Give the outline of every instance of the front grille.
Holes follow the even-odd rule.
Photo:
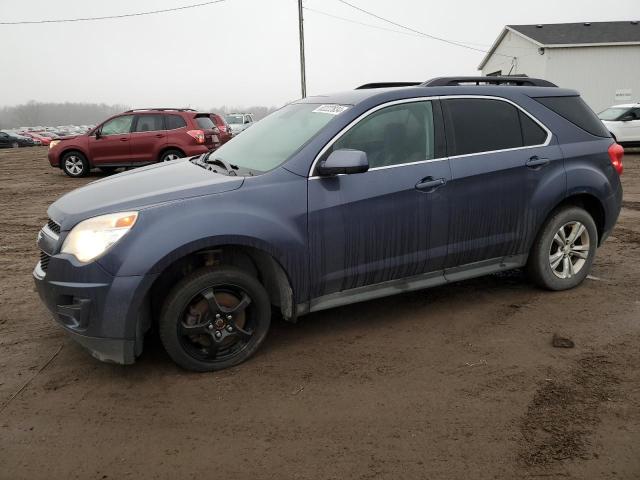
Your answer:
[[[61,230],[60,225],[57,224],[57,223],[50,219],[48,219],[47,226],[51,231],[58,235],[59,235]]]
[[[42,251],[40,253],[40,266],[43,271],[47,271],[48,266],[50,259],[50,255]]]

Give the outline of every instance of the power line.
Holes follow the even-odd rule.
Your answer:
[[[344,0],[336,0],[339,2],[361,12],[390,24],[428,38],[446,43],[452,45],[484,53],[489,53],[489,51],[470,46],[459,42],[440,37],[426,33],[398,23],[361,8]],[[497,55],[511,58],[512,56],[500,54],[493,52]]]
[[[165,9],[127,14],[93,17],[76,18],[68,19],[40,20],[30,21],[0,22],[0,25],[16,25],[39,24],[62,23],[104,20],[143,16],[165,13],[190,9],[221,3],[228,0],[213,0],[200,3]]]

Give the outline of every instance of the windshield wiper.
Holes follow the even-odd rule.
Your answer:
[[[236,170],[238,170],[238,166],[231,164],[223,159],[221,158],[216,158],[210,161],[210,158],[213,152],[209,152],[204,155],[203,159],[204,163],[211,165],[216,164],[220,165],[226,169],[229,175],[237,176]]]

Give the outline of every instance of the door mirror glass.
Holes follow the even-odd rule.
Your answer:
[[[333,151],[324,161],[321,161],[318,167],[318,173],[324,176],[342,174],[350,174],[366,172],[369,168],[369,164],[367,158],[367,154],[362,151],[350,149],[341,149]]]

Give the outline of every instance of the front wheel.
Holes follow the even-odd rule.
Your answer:
[[[162,343],[170,357],[179,365],[186,369],[200,372],[218,370],[236,365],[249,358],[263,342],[270,325],[271,315],[271,306],[267,292],[255,277],[235,267],[203,268],[182,279],[168,295],[159,320],[159,332]]]
[[[67,175],[74,178],[83,177],[89,174],[90,168],[89,164],[85,156],[78,152],[69,152],[64,155],[61,160],[62,162],[62,168]]]
[[[527,266],[528,273],[532,279],[538,286],[551,290],[563,290],[572,288],[580,284],[589,273],[594,260],[598,241],[598,235],[595,223],[590,214],[580,207],[566,207],[554,213],[544,226],[533,245]]]

